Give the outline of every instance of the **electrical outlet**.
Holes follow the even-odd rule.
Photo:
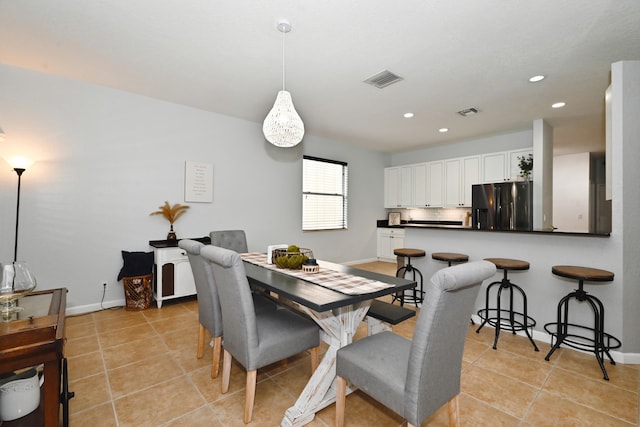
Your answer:
[[[105,289],[109,286],[108,285],[106,281],[103,281],[102,284],[103,289]]]

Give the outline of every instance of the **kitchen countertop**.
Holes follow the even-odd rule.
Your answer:
[[[504,233],[546,234],[552,235],[602,237],[609,237],[611,233],[600,233],[574,232],[554,230],[496,230],[478,229],[463,226],[461,221],[420,220],[412,221],[404,221],[399,225],[388,225],[388,220],[377,220],[377,228],[419,229],[444,229],[477,232]]]

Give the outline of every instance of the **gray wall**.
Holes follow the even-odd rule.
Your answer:
[[[148,216],[167,200],[172,203],[184,203],[184,163],[188,160],[212,163],[214,172],[213,203],[187,203],[192,207],[174,224],[178,237],[201,237],[216,229],[242,228],[246,230],[250,251],[266,251],[267,244],[292,243],[313,249],[318,258],[339,262],[371,259],[376,257],[376,219],[385,217],[383,206],[383,167],[389,162],[389,155],[362,149],[347,143],[322,139],[307,135],[301,145],[293,149],[278,149],[265,142],[259,124],[68,79],[0,65],[0,124],[8,136],[0,147],[0,262],[12,261],[13,256],[17,176],[5,160],[18,153],[36,161],[22,176],[18,258],[29,262],[38,280],[38,289],[65,287],[69,289],[67,307],[98,308],[102,294],[102,280],[109,283],[105,303],[124,299],[121,283],[115,280],[122,263],[120,250],[149,250],[148,240],[165,239],[169,225],[161,216]],[[301,232],[301,158],[303,154],[345,161],[349,164],[349,229],[345,231]]]

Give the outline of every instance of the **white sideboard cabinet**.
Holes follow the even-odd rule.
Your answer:
[[[150,241],[149,244],[153,248],[154,256],[154,277],[153,296],[156,301],[158,308],[161,308],[164,301],[171,299],[188,296],[195,295],[196,291],[192,270],[186,252],[182,249],[176,246],[176,242],[162,241]]]

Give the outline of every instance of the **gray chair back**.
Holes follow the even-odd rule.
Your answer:
[[[205,246],[204,244],[194,240],[184,239],[178,242],[179,247],[186,251],[193,274],[197,295],[198,304],[199,322],[211,333],[214,338],[222,336],[223,330],[222,316],[218,292],[212,268],[210,264],[200,256],[201,248]]]
[[[425,298],[416,323],[411,345],[405,388],[404,406],[406,419],[417,425],[460,392],[460,381],[462,358],[469,319],[469,315],[472,311],[482,282],[496,273],[495,265],[486,261],[477,261],[440,270],[433,275],[427,288]]]
[[[202,247],[201,256],[211,262],[216,280],[221,303],[222,316],[226,324],[232,324],[233,328],[227,328],[224,337],[224,348],[248,370],[254,369],[255,361],[250,358],[258,353],[259,342],[254,303],[242,260],[237,252],[214,246]]]
[[[211,231],[210,234],[211,243],[212,245],[235,251],[239,253],[247,253],[248,249],[246,237],[244,230],[221,230],[219,231]]]

